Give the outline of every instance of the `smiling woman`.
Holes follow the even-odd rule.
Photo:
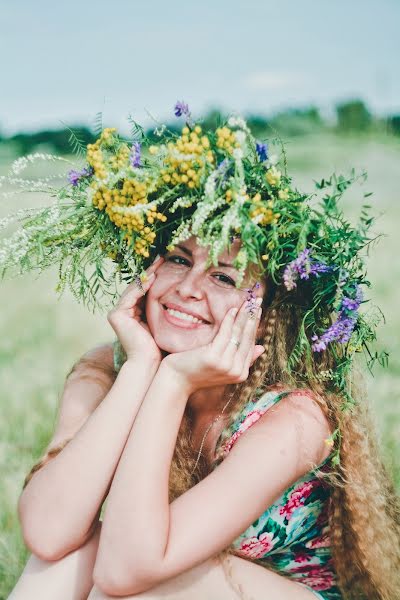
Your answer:
[[[169,352],[177,352],[190,349],[210,343],[217,333],[228,310],[234,307],[240,307],[246,297],[247,289],[253,285],[248,276],[239,290],[235,285],[238,274],[237,269],[227,262],[220,263],[220,269],[216,269],[213,265],[206,269],[208,254],[207,248],[198,247],[194,236],[165,255],[163,264],[159,266],[157,279],[150,289],[146,300],[146,318],[158,346]],[[226,254],[226,260],[233,261],[240,248],[240,241],[236,240],[232,245],[231,252]],[[260,288],[260,294],[264,294],[265,288],[264,282]]]
[[[17,262],[23,268],[60,262],[60,288],[68,281],[76,296],[88,303],[115,288],[116,281],[130,281],[106,315],[118,339],[80,359],[68,377],[61,402],[59,421],[45,460],[28,477],[18,505],[24,540],[32,552],[41,597],[64,598],[170,598],[231,600],[233,591],[246,600],[357,599],[361,596],[383,600],[399,597],[399,505],[392,485],[377,453],[365,398],[357,395],[352,359],[375,336],[375,322],[369,323],[360,308],[366,283],[362,251],[370,242],[365,214],[357,227],[349,225],[337,202],[355,178],[333,177],[318,184],[325,194],[318,208],[291,186],[290,178],[269,155],[267,145],[254,139],[245,121],[234,116],[212,133],[193,123],[188,106],[180,101],[175,112],[188,120],[181,134],[149,146],[146,156],[138,138],[130,146],[112,129],[105,129],[94,145],[89,144],[85,169],[70,174],[70,184],[58,192],[60,204],[29,218],[25,228],[4,245],[0,260],[5,269]],[[22,598],[32,565],[29,561],[11,597]],[[103,269],[103,258],[111,259],[116,271]],[[94,271],[89,279],[85,272],[88,258]]]

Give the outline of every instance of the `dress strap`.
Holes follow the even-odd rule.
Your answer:
[[[226,456],[242,433],[248,429],[252,425],[269,409],[276,404],[283,398],[292,393],[292,390],[280,391],[268,391],[261,395],[257,395],[248,402],[245,405],[231,424],[221,432],[216,445],[216,449],[219,445],[222,434],[227,433],[228,435],[223,447],[223,456]]]

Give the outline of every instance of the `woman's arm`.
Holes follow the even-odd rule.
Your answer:
[[[63,450],[34,475],[24,490],[19,500],[18,511],[25,543],[33,553],[46,560],[57,560],[82,544],[91,532],[110,484],[133,422],[158,366],[138,361],[128,369],[123,366],[115,382],[104,398],[89,417],[83,419],[84,423]],[[76,407],[93,404],[93,392],[89,392],[88,383],[79,378],[79,371],[73,379],[73,391],[66,385],[62,399],[69,398],[61,406],[60,417],[68,413],[69,425],[57,430],[50,447],[60,442],[60,435],[68,436],[81,421],[86,409]]]
[[[286,490],[326,456],[326,445],[324,441],[329,434],[329,426],[319,406],[310,397],[299,395],[282,399],[276,408],[268,411],[241,436],[229,454],[219,466],[200,482],[169,504],[168,497],[168,478],[173,451],[186,401],[186,393],[161,365],[150,387],[133,426],[110,489],[93,575],[94,584],[108,595],[124,596],[141,593],[215,556],[230,545],[245,530]]]
[[[134,579],[140,588],[142,576],[147,582],[149,573],[154,574],[154,563],[162,562],[168,538],[170,508],[168,490],[170,467],[179,429],[188,397],[180,379],[172,376],[170,370],[162,363],[149,388],[144,401],[133,425],[112,483],[103,520],[101,537],[93,575],[95,584],[106,593],[133,593],[138,590],[131,588]],[[128,370],[135,367],[128,360],[125,365]]]

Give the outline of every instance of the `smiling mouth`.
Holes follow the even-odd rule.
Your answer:
[[[174,309],[169,308],[164,305],[162,305],[164,310],[171,316],[182,321],[198,325],[205,324],[203,325],[208,325],[211,324],[207,321],[199,319],[198,318]]]

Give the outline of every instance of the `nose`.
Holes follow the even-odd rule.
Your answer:
[[[194,268],[186,271],[185,275],[182,278],[176,285],[176,290],[182,298],[195,298],[200,301],[204,296],[204,286],[206,274],[197,270],[197,272]]]

